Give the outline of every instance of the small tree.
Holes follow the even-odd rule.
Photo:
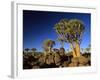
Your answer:
[[[43,42],[43,48],[46,50],[48,50],[46,51],[50,53],[52,48],[55,44],[55,41],[48,39]]]
[[[57,33],[59,38],[68,43],[69,43],[73,53],[73,57],[80,57],[80,45],[82,38],[83,33],[85,28],[83,22],[77,19],[73,19],[69,20],[65,19],[61,19],[63,20],[60,20],[60,22],[56,23],[54,29],[55,29]]]
[[[25,50],[28,54],[28,51],[31,49],[27,48]]]

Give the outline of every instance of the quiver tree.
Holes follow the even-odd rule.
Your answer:
[[[58,38],[64,41],[65,42],[69,43],[73,53],[73,57],[80,57],[80,45],[82,38],[83,33],[85,28],[83,22],[77,19],[73,19],[69,20],[65,19],[61,19],[63,20],[60,20],[60,22],[56,23],[54,28],[56,31],[58,35]]]
[[[48,39],[43,42],[43,47],[46,52],[50,53],[52,49],[52,48],[55,44],[55,41]]]

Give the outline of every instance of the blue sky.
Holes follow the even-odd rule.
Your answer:
[[[83,35],[83,38],[81,44],[81,48],[85,48],[88,47],[88,46],[91,42],[91,14],[89,13],[77,13],[71,12],[73,13],[65,12],[52,12],[42,11],[38,11],[24,10],[23,13],[23,48],[35,48],[39,51],[42,51],[43,50],[42,45],[43,45],[43,41],[46,39],[50,39],[56,41],[56,46],[55,44],[54,48],[59,48],[61,47],[60,42],[57,41],[57,35],[54,29],[53,30],[54,25],[62,19],[64,18],[69,19],[78,19],[82,21],[83,21],[83,22],[85,26],[85,31]],[[69,44],[70,43],[65,43],[65,44],[64,48],[66,49],[70,49]]]

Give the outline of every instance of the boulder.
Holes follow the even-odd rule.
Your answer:
[[[57,66],[61,64],[61,59],[60,55],[56,53],[54,57],[54,61]]]
[[[49,64],[55,63],[54,60],[54,56],[51,54],[50,54],[46,56],[46,64],[51,65]]]
[[[70,62],[69,67],[77,67],[78,65],[78,63],[71,63]]]
[[[65,49],[64,48],[60,48],[59,53],[62,57],[63,56],[65,55]]]
[[[84,65],[87,66],[91,66],[88,64]]]
[[[45,63],[45,57],[44,56],[40,56],[38,60],[39,62],[44,63]]]
[[[71,61],[73,63],[78,63],[79,61],[80,60],[76,57],[74,58],[72,58]]]
[[[61,65],[63,67],[68,67],[69,63],[68,61],[64,61]]]
[[[81,64],[77,65],[81,67],[82,66],[86,66],[84,64]]]
[[[35,65],[31,68],[34,69],[38,69],[40,67],[37,65]]]
[[[88,59],[86,57],[82,56],[80,56],[79,59],[79,64],[83,64],[84,65],[88,63]]]

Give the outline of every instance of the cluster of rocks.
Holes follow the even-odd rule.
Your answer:
[[[23,69],[32,69],[45,68],[49,68],[64,67],[70,67],[85,66],[90,66],[91,65],[91,61],[90,56],[89,54],[86,58],[86,55],[83,55],[78,58],[77,57],[75,58],[72,57],[72,55],[69,55],[65,54],[64,50],[62,48],[62,51],[61,49],[59,53],[56,49],[54,54],[54,52],[49,53],[48,52],[45,56],[44,53],[34,55],[30,54],[24,54],[23,57]]]
[[[83,56],[79,56],[81,57],[72,58],[71,60],[71,64],[70,62],[69,67],[73,67],[82,66],[89,66],[90,64],[90,60],[87,58]]]

